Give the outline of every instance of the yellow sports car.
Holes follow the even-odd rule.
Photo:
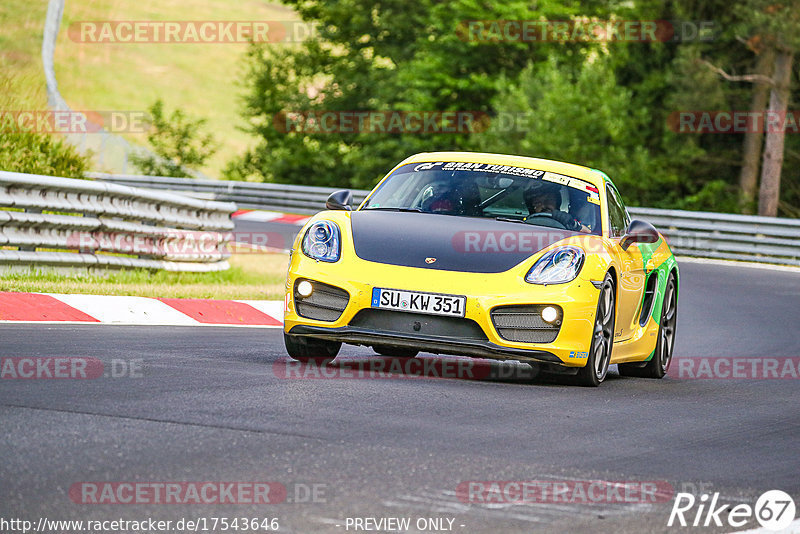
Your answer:
[[[284,340],[288,354],[299,361],[336,357],[342,343],[370,346],[384,357],[411,358],[422,352],[525,361],[545,372],[571,374],[579,385],[597,386],[605,379],[610,364],[618,364],[622,375],[661,378],[667,373],[674,346],[679,278],[677,263],[663,236],[649,223],[631,219],[613,183],[603,172],[574,164],[518,156],[459,152],[443,152],[412,155],[391,170],[355,210],[349,190],[332,193],[324,210],[310,219],[294,241],[286,284]]]

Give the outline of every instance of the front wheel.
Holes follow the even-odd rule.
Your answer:
[[[624,376],[651,378],[659,379],[665,376],[671,363],[674,345],[677,315],[677,290],[675,277],[670,275],[665,289],[658,335],[658,340],[653,354],[650,360],[644,364],[638,363],[621,364],[618,366],[620,374]]]
[[[288,334],[284,333],[284,341],[286,350],[290,357],[298,361],[302,362],[331,360],[336,357],[341,347],[341,342],[337,342]]]
[[[613,340],[615,320],[615,295],[613,277],[607,272],[602,285],[599,296],[591,345],[586,365],[578,371],[576,377],[578,385],[596,387],[606,378],[613,346]]]

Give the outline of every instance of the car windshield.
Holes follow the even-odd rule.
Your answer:
[[[588,182],[572,177],[547,171],[505,165],[465,162],[428,162],[406,164],[395,170],[370,197],[361,210],[415,211],[453,216],[493,218],[530,224],[600,234],[600,199],[597,188]]]

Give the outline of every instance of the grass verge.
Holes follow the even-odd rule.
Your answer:
[[[144,270],[111,271],[106,273],[65,275],[52,272],[28,272],[10,273],[0,276],[0,291],[32,292],[70,294],[95,294],[174,298],[283,300],[285,275],[288,262],[287,254],[265,254],[243,253],[233,255],[230,260],[231,268],[225,271],[210,273],[181,273],[161,271],[154,273]]]
[[[240,115],[241,105],[239,82],[242,72],[242,58],[249,45],[242,43],[80,43],[79,33],[70,35],[69,25],[83,21],[258,21],[293,20],[298,18],[291,9],[277,3],[254,0],[235,2],[227,0],[183,0],[179,2],[165,2],[161,0],[139,0],[135,2],[116,0],[94,0],[90,2],[67,1],[55,53],[55,68],[61,94],[74,110],[145,111],[160,97],[169,113],[178,107],[194,118],[208,119],[204,131],[212,133],[220,145],[220,149],[201,170],[211,176],[217,176],[228,161],[244,152],[253,141],[253,137],[239,129],[246,124]],[[122,133],[129,141],[148,147],[145,133]]]

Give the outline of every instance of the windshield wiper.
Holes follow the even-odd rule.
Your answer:
[[[498,216],[494,219],[498,221],[509,222],[522,223],[526,223],[525,218],[515,218],[508,216]]]
[[[390,211],[407,212],[418,212],[422,214],[423,210],[416,208],[391,207],[376,207],[374,208],[370,207],[366,207],[362,210]]]

